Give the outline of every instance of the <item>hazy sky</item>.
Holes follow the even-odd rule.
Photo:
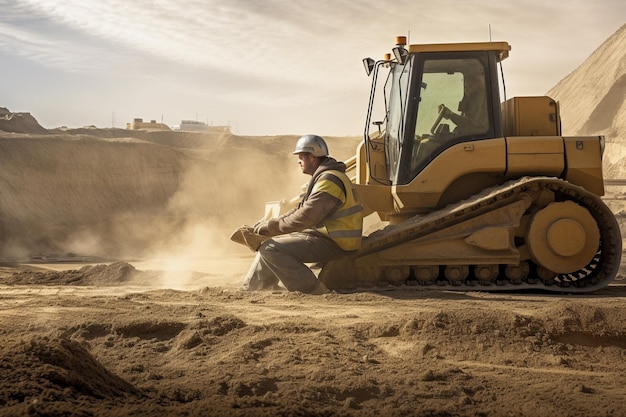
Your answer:
[[[362,68],[362,57],[380,58],[392,49],[395,36],[410,35],[410,43],[489,41],[489,26],[493,41],[506,40],[512,45],[511,56],[503,63],[508,95],[542,95],[584,61],[605,40],[626,22],[626,0],[568,0],[548,2],[537,0],[343,0],[0,0],[0,106],[15,112],[31,112],[44,127],[95,125],[99,127],[122,127],[136,117],[175,125],[183,119],[195,119],[215,125],[230,124],[235,134],[260,135],[317,133],[325,135],[357,135],[362,134],[370,83]]]

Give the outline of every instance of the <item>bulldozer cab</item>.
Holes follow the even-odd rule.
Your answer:
[[[395,59],[386,59],[376,63],[364,60],[366,67],[374,73],[365,134],[366,149],[371,181],[388,185],[406,185],[413,179],[440,153],[454,144],[492,138],[501,135],[500,98],[496,63],[508,55],[509,46],[506,42],[465,44],[411,45],[407,48],[401,42],[394,50]],[[381,76],[382,69],[388,69],[386,77]],[[378,130],[370,131],[371,126],[378,126]],[[371,152],[382,148],[385,152]]]

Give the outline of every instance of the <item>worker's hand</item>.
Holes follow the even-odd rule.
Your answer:
[[[264,220],[257,222],[254,226],[254,233],[258,234],[263,235],[269,234],[268,221]]]
[[[250,232],[253,232],[254,230],[254,226],[250,226],[250,225],[245,224],[239,227],[240,230],[246,230]]]

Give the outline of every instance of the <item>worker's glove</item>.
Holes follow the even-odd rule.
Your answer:
[[[269,238],[269,236],[262,236],[258,234],[254,233],[254,228],[251,226],[243,225],[235,230],[230,237],[231,240],[235,242],[249,247],[252,251],[257,251],[261,244]]]
[[[261,235],[265,235],[269,234],[268,221],[264,220],[261,220],[254,225],[253,228],[254,233]]]

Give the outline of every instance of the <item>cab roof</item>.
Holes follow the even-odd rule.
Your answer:
[[[500,42],[485,42],[463,43],[450,43],[428,44],[412,44],[407,47],[409,53],[432,52],[449,52],[472,51],[496,51],[498,61],[501,61],[508,57],[511,46],[506,42],[502,41]]]

